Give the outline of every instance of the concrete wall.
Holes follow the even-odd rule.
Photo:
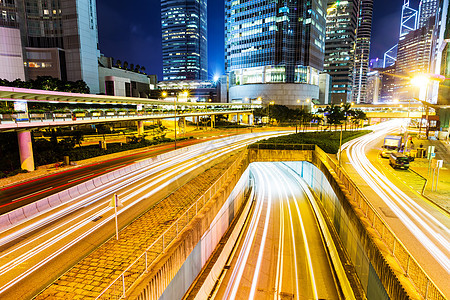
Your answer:
[[[20,30],[15,28],[0,27],[0,78],[10,80],[8,81],[13,81],[17,79],[25,80],[24,65],[21,39],[20,34]]]
[[[181,299],[196,277],[200,272],[227,229],[232,222],[235,216],[235,212],[237,212],[244,201],[245,193],[248,187],[249,172],[247,168],[239,181],[212,222],[209,227],[177,273],[164,292],[160,299],[164,300]]]
[[[250,84],[235,86],[229,88],[229,102],[238,101],[244,101],[245,98],[254,99],[261,97],[263,105],[268,105],[269,102],[274,101],[276,105],[299,106],[296,100],[319,99],[319,86],[317,85],[304,84],[286,83],[275,83],[271,84]]]

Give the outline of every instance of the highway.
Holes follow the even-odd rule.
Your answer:
[[[260,139],[282,134],[287,132],[265,132],[235,136],[211,141],[200,147],[173,157],[169,160],[161,161],[135,171],[78,197],[56,209],[27,221],[0,234],[0,299],[26,299],[33,296],[88,253],[114,234],[114,208],[108,206],[114,192],[118,195],[124,206],[120,208],[118,213],[119,227],[123,227],[152,205],[194,177],[214,164],[214,160],[221,156],[232,154],[243,147]]]
[[[404,128],[404,123],[400,121],[389,121],[376,126],[373,133],[351,141],[344,145],[345,152],[342,157],[344,168],[379,213],[425,271],[447,297],[450,297],[450,220],[448,214],[433,205],[402,181],[395,175],[400,173],[391,173],[388,165],[383,163],[382,159],[377,156],[385,135],[393,133],[400,133]],[[398,170],[395,172],[411,172]]]
[[[230,264],[226,266],[226,272],[214,294],[214,299],[342,299],[333,275],[317,221],[308,198],[312,196],[305,182],[282,163],[253,163],[250,168],[255,180],[255,192],[256,198],[251,217],[246,225],[244,234],[240,239],[239,244]]]
[[[142,150],[136,149],[135,153],[124,156],[71,169],[13,185],[0,189],[0,215],[66,189],[101,175],[129,165],[137,161],[157,155],[174,149],[173,143],[155,146],[147,150]],[[197,139],[179,141],[177,144],[178,148],[188,146],[199,142]],[[213,138],[208,138],[201,141],[207,141]]]

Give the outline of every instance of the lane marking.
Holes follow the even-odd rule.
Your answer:
[[[47,187],[49,188],[46,188],[42,190],[26,195],[16,199],[11,200],[11,202],[13,202],[21,200],[23,198],[28,198],[34,195],[42,193],[48,190],[52,189],[52,187]]]
[[[69,183],[82,179],[83,179],[90,176],[94,175],[94,173],[93,173],[80,177],[67,181]]]

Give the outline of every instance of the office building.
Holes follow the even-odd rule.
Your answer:
[[[394,96],[396,80],[395,72],[396,72],[395,64],[381,69],[376,70],[379,72],[381,80],[380,101],[381,102],[391,102],[394,100]]]
[[[163,64],[163,80],[208,80],[207,65],[207,0],[161,0],[161,7],[162,37]]]
[[[407,100],[416,97],[418,97],[416,89],[411,85],[411,79],[420,74],[429,73],[430,62],[431,58],[431,50],[434,25],[434,17],[428,20],[427,25],[413,31],[411,31],[403,37],[403,39],[399,41],[396,65],[396,78],[395,97],[401,100]]]
[[[369,67],[370,43],[371,35],[373,4],[373,0],[361,0],[359,7],[358,20],[355,51],[354,58],[353,80],[352,99],[357,104],[366,102],[366,94],[367,74]]]
[[[226,71],[229,75],[229,84],[230,102],[255,101],[259,99],[264,104],[271,102],[291,106],[300,105],[308,100],[319,99],[319,74],[323,67],[325,43],[326,7],[326,0],[295,0],[286,2],[268,1],[248,1],[244,2],[225,0],[225,7],[225,23]]]
[[[25,74],[23,56],[23,51],[19,25],[17,8],[13,1],[0,1],[0,74],[0,78],[12,81],[16,79],[25,80]]]
[[[98,61],[98,65],[100,94],[115,96],[149,98],[150,94],[150,90],[155,88],[157,82],[156,75],[147,75],[137,68],[133,69],[128,69],[114,63],[112,58],[101,55]]]
[[[402,11],[400,29],[399,39],[402,40],[406,34],[417,29],[418,23],[418,11],[410,7],[409,0],[404,0],[404,3],[402,7]]]
[[[329,1],[327,10],[326,25],[325,66],[324,64],[325,72],[332,76],[332,80],[331,103],[352,102],[353,75],[354,61],[355,54],[354,52],[356,40],[356,30],[358,22],[358,18],[359,0],[350,0],[348,1]]]
[[[99,93],[97,60],[99,56],[97,26],[96,5],[94,0],[62,0],[58,1],[42,0],[9,0],[0,2],[1,9],[7,8],[6,16],[2,13],[0,26],[1,36],[8,35],[7,43],[15,46],[8,46],[16,52],[13,56],[16,61],[21,60],[17,45],[22,48],[22,64],[25,80],[34,79],[38,76],[50,76],[64,80],[74,81],[83,80],[88,84],[92,93]],[[13,70],[17,69],[17,63],[13,62]],[[20,35],[16,34],[19,29]]]
[[[418,27],[416,28],[420,28],[427,25],[427,22],[430,18],[435,16],[437,11],[438,5],[439,0],[421,0],[419,6],[419,14]]]
[[[380,101],[381,87],[381,76],[380,71],[376,70],[367,73],[366,95],[366,103],[375,104],[379,103]]]

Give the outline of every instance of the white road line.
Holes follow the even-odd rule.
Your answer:
[[[67,181],[69,183],[75,181],[77,181],[84,178],[94,175],[96,173],[93,173],[80,177]]]

